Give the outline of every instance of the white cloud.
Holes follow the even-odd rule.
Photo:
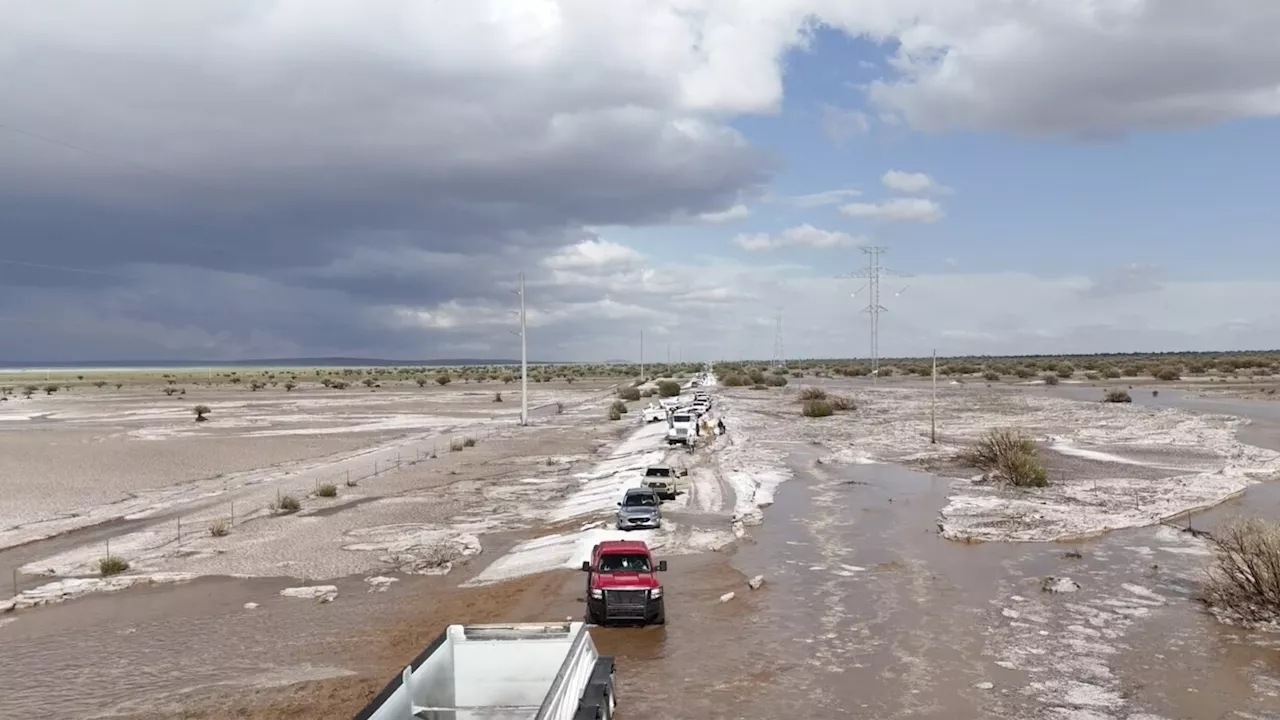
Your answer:
[[[628,246],[606,240],[590,239],[562,248],[542,261],[543,266],[552,270],[571,271],[593,271],[606,272],[624,270],[634,267],[643,259],[642,255]]]
[[[839,189],[797,196],[790,199],[795,205],[805,208],[812,208],[838,204],[852,197],[857,197],[861,195],[860,191],[853,189]]]
[[[43,0],[12,5],[4,14],[4,122],[104,154],[78,153],[11,132],[0,145],[0,213],[28,262],[78,265],[112,274],[114,287],[96,285],[92,275],[32,273],[0,286],[0,305],[24,320],[22,342],[0,351],[39,358],[378,353],[425,356],[438,347],[489,347],[509,355],[509,334],[476,335],[476,319],[509,320],[507,281],[526,267],[544,342],[560,356],[593,357],[631,336],[611,334],[630,305],[669,314],[673,297],[698,310],[670,321],[669,333],[710,353],[735,342],[733,309],[783,274],[826,288],[805,270],[711,262],[695,266],[666,263],[607,240],[581,240],[583,226],[633,226],[734,215],[768,183],[772,167],[733,124],[739,116],[781,111],[785,53],[806,46],[819,23],[897,50],[868,86],[869,108],[831,97],[825,130],[836,141],[864,130],[868,116],[929,131],[978,130],[1043,136],[1096,137],[1135,129],[1200,127],[1229,119],[1280,116],[1280,4],[1260,0],[1188,1],[971,0],[478,0],[448,3],[317,0]],[[1125,272],[1095,281],[959,275],[933,299],[975,298],[961,331],[989,333],[1013,350],[1143,346],[1246,346],[1280,326],[1264,309],[1225,330],[1216,319],[1277,304],[1275,286],[1158,281]],[[936,223],[943,210],[930,199],[845,204],[847,217]],[[821,308],[801,298],[815,342],[828,328],[850,326],[838,292]],[[406,311],[435,330],[419,335],[381,327]],[[901,342],[932,342],[940,329],[922,320]],[[915,316],[896,307],[886,326],[905,333]],[[604,297],[620,298],[595,321],[577,322]],[[837,337],[813,352],[840,354],[858,343]],[[110,159],[113,155],[160,169],[153,174]],[[1090,293],[1107,295],[1108,311],[1092,309]],[[1178,291],[1196,298],[1185,317]],[[973,283],[996,283],[998,297]]]
[[[805,247],[816,249],[828,249],[838,247],[848,247],[864,244],[864,240],[841,232],[823,230],[807,224],[788,229],[777,235],[771,235],[766,233],[754,234],[741,234],[735,237],[733,241],[738,247],[751,252],[769,251],[788,248]]]
[[[742,220],[750,217],[751,211],[745,204],[737,204],[724,210],[720,211],[703,213],[699,215],[699,219],[708,224],[725,224]]]
[[[884,186],[900,193],[917,195],[932,193],[945,194],[951,192],[950,188],[940,185],[928,175],[924,173],[915,173],[896,170],[889,170],[882,176],[881,181]]]
[[[871,126],[870,117],[863,111],[846,109],[824,104],[821,113],[820,123],[825,136],[837,147],[844,145],[852,137],[868,132]]]
[[[910,292],[883,297],[890,312],[881,318],[881,351],[883,356],[926,356],[935,346],[942,355],[1249,349],[1257,345],[1257,338],[1280,331],[1280,282],[1166,282],[1139,292],[1093,297],[1088,290],[1132,269],[1124,268],[1097,276],[1042,277],[1024,273],[938,273],[913,276]],[[530,296],[531,344],[535,355],[589,359],[638,356],[638,331],[657,336],[660,329],[685,358],[769,358],[774,336],[756,326],[764,318],[771,329],[778,304],[786,308],[786,345],[793,358],[866,356],[868,327],[861,300],[848,297],[856,282],[836,279],[834,271],[788,265],[743,265],[721,257],[701,259],[644,257],[639,269],[623,273],[588,272],[554,281],[533,275]],[[515,321],[509,305],[450,305],[420,310],[424,330],[452,321],[451,337],[457,342],[490,342],[494,354],[510,356],[515,346],[508,331]]]
[[[877,203],[854,203],[841,206],[839,211],[846,216],[880,222],[907,222],[934,223],[940,221],[944,215],[941,206],[932,200],[921,198],[895,198]]]

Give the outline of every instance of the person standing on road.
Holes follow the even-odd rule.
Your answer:
[[[717,419],[717,433],[721,435],[725,434],[726,428],[722,418]]]

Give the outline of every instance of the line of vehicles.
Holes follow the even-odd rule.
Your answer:
[[[624,539],[600,541],[592,548],[589,560],[584,561],[586,622],[450,625],[357,715],[354,720],[461,720],[469,718],[492,720],[611,720],[616,710],[614,658],[600,655],[588,630],[588,624],[665,625],[665,592],[658,574],[667,571],[667,561],[656,559],[645,541]],[[664,464],[646,467],[639,486],[627,489],[618,505],[617,527],[622,530],[662,527],[661,503],[679,496],[678,479],[688,476],[688,469]],[[667,398],[645,410],[645,421],[668,420],[667,443],[694,446],[701,432],[700,421],[711,409],[710,393],[698,389],[689,403]],[[697,376],[690,385],[697,388],[708,381]]]
[[[694,447],[702,433],[700,420],[710,412],[712,405],[710,393],[704,390],[698,390],[693,393],[691,402],[678,398],[664,398],[646,407],[643,411],[643,418],[646,423],[666,421],[668,425],[666,439],[667,445],[682,445]]]

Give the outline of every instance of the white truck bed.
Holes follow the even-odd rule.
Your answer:
[[[357,716],[355,720],[573,720],[600,656],[583,622],[474,625],[451,625]]]

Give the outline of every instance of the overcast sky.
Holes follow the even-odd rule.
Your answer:
[[[39,0],[2,3],[0,38],[0,361],[253,358],[340,355],[392,358],[517,357],[515,277],[526,272],[531,355],[549,360],[637,359],[643,330],[648,358],[770,358],[779,313],[788,357],[862,357],[869,352],[863,281],[837,278],[866,264],[861,245],[886,245],[881,354],[999,354],[1272,348],[1280,345],[1280,219],[1275,148],[1280,147],[1280,4],[1259,0],[1042,0],[1031,4],[996,0],[496,0]]]

